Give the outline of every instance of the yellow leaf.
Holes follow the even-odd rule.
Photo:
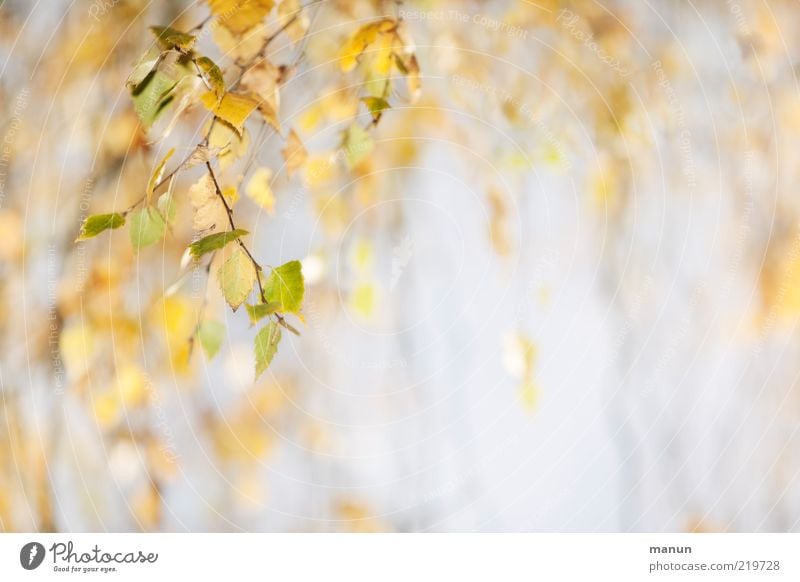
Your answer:
[[[160,332],[166,344],[170,346],[181,346],[187,344],[194,330],[196,323],[196,313],[192,303],[188,298],[180,295],[175,295],[159,299],[153,306],[150,313],[151,327],[154,332]]]
[[[219,150],[218,159],[222,171],[226,170],[237,160],[246,154],[250,142],[248,133],[245,128],[240,134],[229,124],[217,118],[209,134],[209,147]]]
[[[385,19],[362,26],[345,42],[340,52],[340,66],[342,71],[347,72],[351,71],[358,65],[358,59],[366,49],[369,46],[377,40],[379,33],[390,32],[396,28],[396,22],[391,19]]]
[[[272,172],[269,168],[261,167],[256,170],[246,186],[246,194],[255,202],[270,214],[274,214],[275,198],[270,183],[272,176]]]
[[[210,10],[217,18],[218,22],[234,33],[242,33],[260,24],[271,10],[274,5],[274,0],[208,0]]]
[[[88,371],[94,358],[96,342],[94,331],[86,324],[78,323],[66,326],[63,330],[59,339],[59,344],[62,361],[67,371],[72,378],[78,378]]]
[[[189,197],[193,210],[193,230],[200,232],[213,232],[224,230],[228,224],[227,211],[218,196],[212,179],[208,174],[204,174],[199,181],[189,188]]]
[[[299,137],[295,131],[291,130],[289,134],[285,148],[281,149],[286,164],[287,174],[291,176],[304,164],[307,158],[308,154]]]
[[[108,428],[117,422],[121,415],[121,403],[114,391],[108,389],[100,394],[92,397],[91,402],[93,412],[96,419],[101,428]]]
[[[218,277],[222,291],[226,300],[234,311],[243,303],[252,290],[256,280],[257,272],[252,262],[240,248],[236,248],[228,259],[223,263],[218,272]]]
[[[281,27],[286,26],[286,32],[291,39],[296,42],[302,39],[308,29],[310,23],[307,15],[303,9],[299,0],[282,0],[278,7],[278,11],[279,23]]]
[[[395,46],[395,36],[386,34],[388,35],[381,35],[376,43],[375,52],[372,59],[371,68],[373,73],[382,77],[388,76],[391,71],[392,66],[394,62],[394,58],[393,54]]]
[[[142,371],[137,365],[130,363],[121,363],[116,370],[116,386],[120,400],[124,406],[139,406],[143,404],[147,401],[147,384],[146,379]]]
[[[533,379],[524,381],[520,390],[520,396],[523,406],[530,411],[534,411],[537,407],[539,399],[539,390],[537,385]]]
[[[279,86],[281,74],[279,69],[266,59],[262,59],[246,71],[242,77],[241,86],[248,91],[259,98],[259,110],[266,121],[279,131],[280,127],[278,115],[280,101]]]
[[[132,508],[140,529],[151,530],[156,528],[161,517],[161,497],[155,486],[148,479],[148,483],[141,488],[136,494],[133,499]]]
[[[350,263],[352,268],[358,273],[364,274],[370,270],[374,262],[374,248],[371,242],[365,238],[359,238],[353,246],[351,252]]]
[[[224,55],[236,62],[247,62],[256,56],[260,51],[267,37],[266,27],[262,24],[257,25],[246,32],[242,34],[234,34],[229,28],[216,22],[212,26],[212,35],[215,42]]]
[[[237,202],[239,198],[239,194],[237,186],[233,185],[225,187],[221,190],[223,195],[229,203],[230,206]]]
[[[338,173],[338,167],[334,154],[326,154],[328,155],[314,156],[309,158],[304,168],[304,181],[311,189],[316,188],[325,184],[337,177]]]
[[[233,127],[241,134],[245,122],[249,116],[258,106],[258,102],[250,97],[244,95],[233,93],[226,93],[222,99],[217,104],[217,98],[213,90],[205,93],[201,96],[201,100],[204,106],[218,117],[229,123]]]
[[[351,295],[350,301],[351,307],[361,318],[368,320],[372,318],[376,309],[378,292],[375,284],[371,282],[363,282],[356,285]]]

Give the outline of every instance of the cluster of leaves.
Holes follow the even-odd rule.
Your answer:
[[[300,262],[295,260],[265,271],[245,241],[249,231],[237,227],[234,208],[239,198],[237,185],[222,187],[219,177],[237,160],[245,156],[250,144],[246,126],[257,111],[265,126],[283,136],[278,114],[281,85],[292,75],[293,64],[276,65],[266,56],[270,43],[283,32],[300,46],[310,25],[305,8],[296,0],[282,0],[275,11],[275,32],[259,37],[259,48],[244,55],[239,46],[272,19],[275,0],[208,0],[211,16],[187,32],[168,26],[152,26],[155,43],[134,68],[128,81],[134,111],[154,142],[166,137],[188,110],[201,108],[209,113],[200,141],[191,149],[191,154],[167,172],[175,150],[171,149],[157,164],[146,185],[143,196],[126,210],[86,217],[77,240],[92,239],[103,232],[127,226],[132,246],[137,251],[160,242],[176,219],[174,181],[180,171],[196,166],[204,169],[203,175],[186,192],[193,211],[192,226],[196,239],[187,246],[186,261],[206,262],[206,271],[211,274],[211,264],[219,253],[218,267],[213,273],[228,304],[235,311],[244,304],[252,324],[260,327],[255,337],[256,377],[266,370],[276,353],[283,329],[298,334],[286,318],[289,313],[301,318],[305,286]],[[341,134],[345,166],[352,168],[368,155],[373,146],[369,131],[389,108],[393,75],[405,75],[412,99],[419,92],[419,68],[412,49],[401,33],[401,21],[383,17],[358,29],[344,44],[338,61],[343,75],[357,69],[364,73],[363,93],[358,96],[372,119],[365,127],[354,122]],[[254,171],[245,189],[248,198],[271,214],[275,201],[270,184],[273,170],[263,166]],[[305,165],[308,155],[300,136],[292,129],[286,132],[282,163],[289,177]],[[210,358],[219,350],[224,336],[223,325],[206,319],[198,324],[190,341],[197,338]],[[214,25],[216,43],[234,62],[225,69],[197,50],[198,31]],[[171,117],[156,137],[154,125],[169,113]]]

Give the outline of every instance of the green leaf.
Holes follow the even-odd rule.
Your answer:
[[[278,303],[281,307],[278,311],[285,312],[298,313],[301,309],[304,293],[304,281],[300,261],[295,260],[286,263],[272,270],[264,287],[266,296],[269,303]]]
[[[167,26],[151,26],[150,29],[156,37],[161,48],[165,50],[176,49],[182,52],[186,52],[192,48],[196,40],[195,36],[177,30]]]
[[[380,97],[366,97],[361,99],[365,104],[372,115],[374,123],[375,122],[379,121],[383,113],[383,111],[391,108],[390,104],[384,99]]]
[[[272,302],[270,303],[262,303],[254,305],[246,304],[246,308],[252,324],[256,323],[265,317],[278,311],[281,307],[281,303]]]
[[[218,274],[220,285],[226,300],[234,311],[243,303],[252,290],[257,276],[256,270],[252,262],[241,249],[237,248],[219,269]]]
[[[208,253],[222,248],[230,242],[248,234],[248,230],[240,229],[222,232],[209,235],[198,240],[190,245],[190,251],[193,257],[197,259]]]
[[[129,229],[130,239],[134,249],[138,251],[142,248],[152,245],[162,238],[165,231],[166,225],[160,213],[154,208],[146,207],[136,212],[131,216]]]
[[[204,320],[200,325],[198,331],[198,338],[208,358],[211,359],[216,355],[220,348],[224,339],[225,331],[225,327],[222,323],[212,320]]]
[[[281,333],[280,329],[276,323],[272,321],[261,329],[255,337],[255,350],[256,364],[255,375],[256,379],[268,368],[277,351],[277,347],[281,337]]]
[[[120,227],[125,224],[125,218],[122,214],[116,213],[93,215],[87,217],[82,224],[81,230],[76,242],[94,237],[108,229],[115,229]]]
[[[345,159],[349,168],[351,169],[360,163],[373,149],[374,143],[372,139],[366,131],[359,124],[353,124],[345,131],[342,146],[345,152]]]
[[[177,84],[171,77],[159,70],[152,70],[141,82],[131,88],[131,92],[135,111],[140,119],[145,129],[149,129],[152,125],[170,104],[173,100],[171,93]]]
[[[196,62],[199,68],[203,71],[205,79],[216,96],[218,105],[225,93],[225,84],[223,74],[217,65],[208,57],[202,56],[197,59]]]

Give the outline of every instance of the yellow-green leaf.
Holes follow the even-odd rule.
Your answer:
[[[378,97],[366,97],[361,100],[365,103],[373,118],[373,121],[378,122],[382,115],[384,110],[388,110],[391,106],[384,98]]]
[[[273,303],[261,303],[253,305],[246,304],[246,307],[251,323],[254,324],[267,316],[277,312],[281,308],[281,304],[272,302]]]
[[[297,313],[301,310],[304,293],[304,281],[300,261],[295,260],[286,263],[272,270],[264,287],[266,296],[269,303],[278,303],[281,307],[279,311],[284,312]]]
[[[255,373],[256,379],[268,368],[277,351],[278,344],[281,338],[281,331],[277,324],[271,321],[258,332],[255,338],[255,356],[256,360]]]
[[[234,311],[243,303],[252,290],[255,283],[257,274],[251,259],[238,247],[219,269],[218,276],[224,297]]]
[[[199,326],[197,336],[208,358],[211,359],[218,353],[224,339],[225,332],[225,328],[222,323],[212,320],[204,320]]]
[[[208,57],[202,56],[195,61],[203,73],[205,79],[216,98],[217,105],[225,95],[225,83],[223,75],[218,66]]]
[[[351,169],[360,163],[372,150],[374,146],[374,142],[365,129],[357,124],[353,124],[344,132],[342,147],[345,153],[345,159],[349,168]]]
[[[129,223],[129,232],[131,242],[135,250],[138,250],[156,243],[163,236],[166,226],[164,220],[158,210],[150,207],[146,207],[132,214]]]
[[[204,237],[195,242],[190,245],[190,251],[193,257],[197,259],[208,253],[222,248],[230,242],[248,234],[248,230],[240,229],[226,231],[212,234]]]
[[[161,71],[157,70],[151,70],[140,83],[131,87],[131,92],[135,110],[145,129],[148,130],[174,99],[171,93],[177,83],[170,77]]]
[[[79,235],[76,240],[77,241],[88,239],[98,235],[106,230],[119,228],[125,224],[125,218],[122,214],[116,213],[89,215],[83,222]]]

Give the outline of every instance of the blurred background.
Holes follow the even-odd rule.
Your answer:
[[[798,39],[797,3],[786,0],[418,1],[321,0],[301,2],[306,36],[300,41],[287,28],[269,45],[269,59],[291,70],[280,90],[281,133],[250,125],[250,150],[224,173],[226,184],[243,187],[255,166],[271,168],[272,211],[243,196],[234,209],[265,265],[302,259],[306,293],[299,338],[286,334],[269,371],[253,381],[253,331],[243,310],[232,313],[202,267],[185,270],[180,260],[192,235],[188,189],[202,173],[198,168],[182,171],[173,185],[178,215],[172,231],[159,244],[135,253],[123,229],[75,243],[83,217],[126,208],[141,197],[153,168],[172,146],[182,159],[197,141],[208,112],[192,107],[169,129],[166,121],[145,134],[133,107],[125,80],[154,41],[147,26],[198,27],[198,48],[226,66],[243,47],[220,32],[205,2],[158,0],[0,1],[0,530],[25,531],[796,531],[800,528],[800,407],[798,387],[800,291]],[[349,94],[359,80],[340,73],[336,54],[358,27],[382,16],[400,20],[419,60],[421,86],[417,100],[400,84],[376,128],[372,152],[356,163],[344,163],[337,151],[340,132],[365,111]],[[213,360],[188,342],[201,315],[225,324],[224,341]],[[304,168],[289,176],[280,154],[288,127],[296,130],[309,154]],[[274,11],[264,19],[263,35],[281,27]]]

